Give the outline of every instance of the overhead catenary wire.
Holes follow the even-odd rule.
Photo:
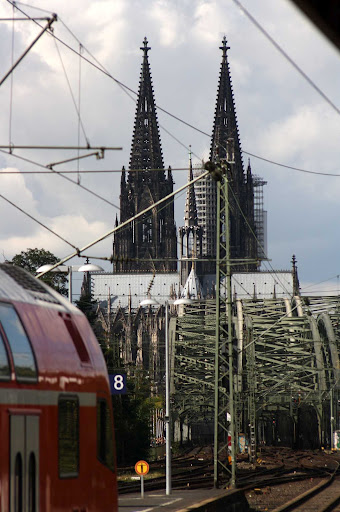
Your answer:
[[[78,110],[77,108],[78,116],[78,126],[77,137],[78,147],[80,144],[80,127],[83,126],[81,120],[81,113],[80,115],[81,109],[81,61],[82,45],[83,44],[79,43],[79,67],[78,88]],[[77,183],[80,184],[80,176],[79,172],[80,164],[80,152],[78,148],[77,172],[78,170],[77,177]],[[86,141],[87,139],[85,135]]]
[[[138,96],[137,92],[113,76],[92,54],[80,41],[75,35],[59,17],[59,21],[63,24],[65,28],[82,47],[95,62],[93,62],[59,38],[51,31],[46,32],[71,51],[83,59],[89,64],[110,78],[126,92],[131,92],[134,96]],[[300,72],[308,82],[336,112],[340,114],[340,110],[307,75],[295,63],[293,59],[289,57],[268,33],[268,38],[274,45],[293,66],[296,70]],[[248,151],[241,149],[241,152],[246,155],[271,164],[293,170],[306,173],[324,176],[340,177],[340,174],[325,172],[321,172],[308,170],[275,161]],[[174,119],[200,133],[210,138],[212,135],[204,131],[168,111],[157,104],[156,108]],[[238,0],[233,0],[257,26],[266,36],[266,32]],[[42,26],[38,23],[26,13],[18,7],[19,2],[14,2],[11,0],[6,1],[16,7],[21,13],[41,27]],[[164,127],[159,126],[172,137],[177,140],[172,134],[167,131]],[[135,101],[131,95],[128,96]],[[181,143],[185,148],[187,146]]]
[[[81,49],[79,52],[79,59],[81,56]],[[78,110],[78,116],[79,114],[79,108]],[[78,142],[78,147],[79,145],[79,140]],[[176,140],[177,140],[177,139],[176,138]],[[79,183],[78,182],[78,184],[79,184]]]
[[[92,190],[79,183],[79,184],[67,176],[63,175],[63,173],[47,167],[47,166],[31,160],[8,151],[8,152],[0,149],[0,153],[3,153],[19,159],[37,166],[46,169],[55,174],[61,177],[75,185],[78,186],[92,195],[100,199],[110,205],[120,210],[120,207],[96,193]]]
[[[32,48],[46,31],[51,28],[52,23],[57,20],[56,19],[56,15],[54,13],[51,18],[48,21],[46,26],[41,28],[43,29],[42,30],[29,46],[28,46],[24,52],[15,63],[11,66],[10,70],[6,73],[0,81],[0,86],[2,85],[13,72],[15,68],[16,68],[29,52]],[[15,5],[14,1],[11,5]]]
[[[323,174],[321,173],[314,173],[317,174]],[[255,156],[255,157],[257,156],[253,155],[251,156]],[[245,153],[247,154],[246,151]],[[274,163],[273,161],[272,163]]]
[[[205,178],[209,174],[208,170],[197,177],[187,183],[175,191],[174,191],[158,201],[152,204],[148,207],[114,228],[95,240],[91,242],[82,248],[76,251],[70,255],[64,258],[57,263],[51,267],[50,271],[51,270],[71,259],[76,256],[105,239],[109,236],[116,232],[148,212],[177,195],[178,194],[201,179]],[[42,272],[36,277],[40,277],[48,272]]]
[[[321,281],[320,281],[316,283],[311,284],[302,288],[302,290],[307,290],[305,289],[311,288],[320,284],[322,284],[332,280],[337,279],[339,278],[339,274],[338,274]]]
[[[48,174],[53,175],[49,167],[48,170],[24,171],[16,170],[10,171],[6,171],[2,169],[0,171],[0,176],[3,174]],[[80,174],[113,173],[121,173],[123,169],[114,169],[116,170],[108,169],[95,169],[93,170],[79,170]],[[172,172],[175,171],[188,171],[190,167],[182,167],[178,168],[170,168]],[[63,174],[77,174],[78,170],[64,170],[59,172]],[[127,169],[126,172],[130,172],[130,171],[138,173],[139,172],[145,172],[145,169]],[[147,169],[148,172],[159,172],[166,171],[169,169]],[[41,166],[46,167],[42,163]],[[39,165],[37,162],[35,165]]]
[[[308,83],[328,104],[337,114],[340,114],[340,110],[328,97],[302,69],[287,53],[274,39],[269,33],[255,18],[243,5],[239,0],[232,0],[241,10],[254,25],[267,39],[279,52]]]
[[[79,59],[81,60],[82,55],[81,54],[81,50],[79,50]],[[58,53],[60,57],[61,61],[62,61],[60,53],[58,48]],[[74,102],[75,104],[74,96],[75,95],[71,94]],[[78,109],[76,108],[79,117],[79,107]],[[63,67],[65,74],[66,72],[64,65]],[[28,159],[24,159],[23,157],[20,157],[24,160],[28,161]],[[50,168],[53,166],[44,166]],[[63,177],[62,173],[57,173],[59,174]],[[168,131],[164,129],[168,133],[172,136]],[[177,141],[178,142],[179,142],[178,139],[177,139],[173,136]],[[57,38],[55,38],[55,40],[60,40]],[[187,146],[182,145],[188,149]],[[79,42],[80,47],[81,47],[81,43]],[[79,178],[78,179],[78,186],[79,184]],[[78,147],[79,145],[79,139],[78,141]],[[79,173],[77,173],[78,177],[79,177]],[[116,206],[118,209],[120,208]],[[31,163],[33,163],[32,160]],[[72,180],[71,180],[72,182],[74,181]],[[86,139],[86,134],[85,137]],[[13,155],[16,156],[18,155]],[[53,33],[52,35],[54,35]],[[55,170],[54,172],[56,172]],[[115,206],[114,204],[113,206]],[[68,82],[69,84],[69,81]]]
[[[10,83],[10,102],[9,123],[9,146],[11,146],[12,142],[12,124],[13,102],[13,79],[14,73],[11,74]],[[13,13],[12,28],[11,49],[11,67],[13,67],[14,61],[14,38],[15,30],[14,32],[15,12],[15,8],[13,4]]]
[[[79,172],[80,174],[101,173],[121,173],[122,169],[82,169],[78,170],[67,170],[59,171],[63,174],[76,174]],[[340,174],[321,172],[312,171],[300,168],[294,167],[268,160],[264,160],[266,161],[285,168],[302,172],[312,174],[331,177],[340,177]],[[14,174],[16,173],[25,174],[51,174],[50,170],[46,171],[21,171],[10,171]],[[183,171],[188,171],[189,167],[170,167],[172,172]],[[124,169],[128,172],[145,172],[146,169],[133,169]],[[169,170],[165,168],[161,169],[147,169],[148,172],[153,172],[165,171]],[[16,146],[7,146],[0,145],[0,149],[3,148],[7,148],[11,150],[19,148]],[[5,174],[11,172],[1,170],[1,174]],[[102,149],[100,148],[94,148],[90,147],[85,149]],[[46,149],[46,147],[40,147],[40,149]],[[78,149],[75,145],[75,147],[71,149]],[[32,161],[33,164],[40,165]],[[186,148],[185,144],[181,145]],[[41,166],[46,167],[42,163]],[[59,149],[65,149],[64,147]],[[263,160],[263,158],[259,157]]]
[[[301,169],[300,169],[296,169],[301,171],[304,172],[309,172]],[[257,155],[250,155],[253,156],[256,158],[257,158]],[[313,173],[316,174],[324,174],[322,173]],[[274,163],[276,162],[272,162],[270,163]],[[288,167],[290,166],[286,166],[284,167]],[[281,164],[280,164],[278,165],[283,165]],[[207,133],[206,135],[208,135]]]
[[[324,290],[320,289],[312,290],[308,292],[304,292],[302,289],[300,293],[304,296],[309,297],[317,297],[321,295],[322,293],[322,296],[326,296],[328,295],[332,297],[335,296],[339,297],[339,291],[337,287],[336,288],[326,289]]]
[[[0,18],[0,20],[1,22],[6,21],[30,21],[34,20],[43,21],[48,21],[49,18],[45,17],[38,17],[30,18],[32,19],[25,17],[27,18],[23,18],[15,17],[14,16],[11,18]]]
[[[138,95],[138,93],[121,82],[113,77],[110,73],[98,60],[79,40],[75,35],[64,22],[60,19],[61,22],[65,28],[78,43],[90,56],[98,65],[100,70],[102,70],[105,74],[111,78],[120,86],[124,93],[126,93],[129,98],[136,103],[136,98]],[[159,122],[159,127],[165,132],[179,144],[186,149],[189,150],[188,146],[182,142],[168,130]],[[83,57],[79,50],[79,58]],[[198,158],[199,158],[194,152],[193,154]],[[159,108],[157,104],[155,108]],[[132,92],[133,96],[130,94]]]
[[[27,171],[28,172],[14,171],[7,171],[1,172],[0,170],[0,176],[1,178],[1,174],[29,174],[33,172]],[[37,220],[29,214],[23,211],[23,213],[24,213],[38,223],[39,223],[44,227],[57,236],[62,239],[59,235],[55,233]],[[50,170],[46,171],[36,171],[39,173],[49,173],[52,171]],[[19,207],[13,203],[12,203],[8,200],[10,203],[20,211],[20,207]],[[184,192],[183,190],[178,192],[178,196],[181,196]],[[41,164],[39,164],[35,162],[31,162],[32,163],[36,165],[41,165],[39,166],[46,167]],[[76,247],[65,240],[63,240],[74,248],[76,248]],[[165,171],[165,169],[153,169],[156,171]],[[105,201],[105,199],[100,196],[97,196],[101,199]],[[18,156],[18,158],[22,158],[15,154],[11,156]],[[110,260],[110,258],[101,258],[103,259]],[[77,171],[68,171],[71,172],[77,173]],[[146,171],[142,169],[141,169],[138,171]],[[24,160],[29,161],[30,163],[30,161],[24,158],[23,157]],[[56,171],[53,171],[59,174],[61,174]],[[125,229],[128,227],[126,226],[123,228]],[[6,198],[2,196],[4,198],[3,199],[7,200]],[[176,243],[179,245],[179,242]],[[76,184],[76,183],[72,181],[72,182]],[[116,205],[111,204],[114,206]],[[161,207],[160,210],[162,209]]]
[[[279,166],[298,171],[317,175],[338,176],[340,177],[340,174],[328,173],[324,173],[315,171],[311,171],[304,169],[280,163],[241,149],[241,152],[247,155],[266,162]],[[314,83],[295,63],[281,48],[271,37],[271,41],[289,61],[304,77],[307,81],[327,102],[331,106],[340,114],[340,110],[334,104]],[[157,104],[156,103],[156,108],[176,120],[202,134],[210,138],[211,135],[166,110]],[[101,67],[107,75],[123,88],[131,92],[136,96],[138,93],[115,78],[100,64],[90,52],[86,49],[88,53]],[[167,131],[164,127],[159,126],[176,140],[179,142],[175,137]],[[74,34],[70,31],[73,37],[78,40]],[[234,0],[241,7],[241,3]],[[185,145],[180,142],[185,148]],[[67,26],[62,22],[65,27]]]
[[[79,59],[81,62],[81,47],[82,49],[81,43],[79,43],[80,47],[79,52]],[[79,118],[80,118],[79,108],[77,109]],[[79,145],[79,139],[78,141],[78,147]],[[238,203],[238,205],[240,209],[240,205]],[[79,82],[79,87],[80,85],[80,80]],[[78,129],[78,134],[79,132],[79,127]],[[176,140],[179,142],[177,138]],[[253,235],[255,236],[254,232]],[[80,93],[79,96],[80,98]],[[258,240],[257,241],[259,244]],[[60,52],[59,53],[60,55]],[[73,97],[73,94],[72,95]],[[79,177],[79,174],[78,175]]]
[[[54,235],[73,248],[76,249],[76,246],[74,245],[56,232],[37,219],[10,200],[4,196],[5,195],[0,194],[0,198],[1,198],[5,201],[10,204],[26,216],[28,217],[45,229],[49,231],[50,233]]]
[[[46,225],[39,221],[34,217],[26,212],[21,208],[17,205],[8,199],[4,196],[0,195],[3,199],[9,203],[23,213],[34,221],[39,224],[46,229],[56,236],[75,249],[77,249],[75,245],[72,244],[58,234],[54,231],[47,227]],[[0,177],[2,173],[3,174],[22,174],[22,172],[18,171],[13,171],[15,172],[10,171],[0,172]],[[104,257],[102,258],[97,258],[100,259],[107,260],[111,260],[111,258]],[[179,197],[180,195],[185,192],[183,190],[179,192],[178,193]],[[77,170],[72,172],[77,173]],[[40,164],[34,163],[38,166]],[[37,171],[41,173],[44,171],[39,171]],[[46,172],[51,172],[49,171],[45,171]],[[126,225],[125,228],[123,229],[126,229]],[[161,207],[160,210],[162,209]]]
[[[79,67],[79,105],[76,109],[78,113],[79,122],[80,124],[80,64]],[[79,44],[79,52],[75,52],[79,57],[79,62],[81,62],[82,56],[81,50],[83,47],[82,43],[76,38]],[[180,142],[176,137],[163,127],[161,128],[165,131],[179,143],[187,149],[189,148]],[[59,41],[64,44],[59,38],[55,37],[54,33],[50,30],[49,34],[53,35],[55,42]],[[80,185],[80,174],[78,171],[77,176],[77,184]],[[68,78],[67,79],[73,100],[75,104],[74,96],[71,89]],[[83,128],[84,135],[88,145],[89,143]],[[78,147],[79,145],[79,126],[78,128]],[[57,47],[59,56],[62,63],[61,55]],[[63,65],[64,73],[66,74],[65,68]],[[120,210],[118,206],[111,204]],[[44,167],[52,167],[52,165]],[[13,2],[12,6],[15,7]],[[63,23],[66,28],[68,27]],[[10,3],[10,0],[6,0]],[[25,12],[24,14],[28,16]],[[61,177],[63,175],[60,173]],[[128,96],[131,98],[131,95]],[[73,33],[73,37],[75,37]],[[95,58],[92,56],[91,54],[92,58]],[[68,45],[65,46],[69,47]],[[78,168],[79,170],[79,165]]]
[[[56,39],[53,39],[56,48],[60,61],[64,74],[69,90],[77,115],[78,123],[78,147],[77,149],[79,153],[80,147],[80,127],[82,131],[88,147],[89,145],[90,147],[90,143],[85,131],[85,130],[80,114],[80,100],[79,98],[79,103],[78,107],[77,105],[71,85],[69,78],[67,74],[65,65],[60,52]]]
[[[8,3],[12,3],[16,5],[14,6],[20,5],[24,5],[26,7],[36,10],[40,12],[48,13],[52,13],[51,12],[50,10],[43,9],[39,7],[30,5],[31,4],[24,3],[16,0]],[[42,18],[45,19],[47,18]]]
[[[322,174],[324,173],[319,173],[315,172],[315,173],[311,171],[306,171],[301,169],[297,169],[295,170],[299,170],[303,172],[310,172],[314,174]],[[252,154],[250,155],[256,158],[261,158],[256,155]],[[290,166],[286,166],[282,164],[281,165],[285,167],[289,167]],[[250,154],[245,151],[243,151],[244,153],[248,154]],[[180,121],[183,121],[179,118],[176,118]],[[205,135],[209,136],[210,138],[210,135],[205,133]],[[329,175],[337,176],[338,175],[330,174]],[[275,162],[271,161],[271,163],[275,164]],[[79,51],[79,56],[81,53],[81,51]],[[169,114],[171,114],[166,111],[165,112]],[[122,83],[123,87],[125,87],[124,84],[123,85]],[[137,94],[134,92],[133,90],[134,94]],[[192,126],[194,129],[196,128]],[[160,109],[163,110],[164,112],[164,109]],[[158,108],[160,108],[159,106]],[[203,131],[202,133],[204,133]]]

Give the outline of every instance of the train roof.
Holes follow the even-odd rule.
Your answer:
[[[76,307],[54,290],[21,268],[7,263],[0,264],[0,315],[3,311],[1,319],[0,342],[3,335],[5,347],[12,356],[12,363],[16,379],[5,380],[2,387],[15,386],[17,381],[37,384],[47,389],[70,391],[90,391],[101,381],[104,390],[108,388],[106,364],[99,344],[84,314]],[[30,370],[33,375],[26,375]],[[38,371],[38,381],[35,375]]]
[[[74,306],[57,292],[33,276],[25,270],[21,268],[8,263],[0,263],[0,300],[8,300],[33,304],[38,304],[44,306],[53,306],[74,313],[80,313],[79,309]]]

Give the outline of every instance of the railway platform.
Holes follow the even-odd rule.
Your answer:
[[[249,510],[249,506],[243,492],[237,489],[233,490],[217,489],[174,490],[170,495],[166,495],[165,491],[153,491],[145,492],[144,497],[141,499],[141,493],[124,494],[119,497],[119,512],[223,512],[241,512]]]

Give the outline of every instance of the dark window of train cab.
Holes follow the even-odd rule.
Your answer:
[[[7,353],[3,339],[0,333],[0,380],[9,380],[10,378],[10,370],[8,358]]]
[[[58,452],[59,474],[60,478],[74,478],[78,476],[79,470],[79,403],[77,397],[66,396],[59,398],[58,411],[58,421],[59,425],[58,444],[59,454]]]
[[[4,303],[0,303],[0,320],[10,346],[13,357],[16,377],[18,381],[37,381],[37,372],[35,360],[31,345],[20,319],[12,305]]]
[[[99,399],[97,402],[97,455],[99,460],[104,464],[112,471],[114,471],[114,454],[113,431],[110,410],[107,403],[106,399]]]
[[[64,318],[65,324],[69,332],[80,359],[82,363],[89,364],[91,363],[88,351],[84,342],[75,324],[73,323],[71,318]]]

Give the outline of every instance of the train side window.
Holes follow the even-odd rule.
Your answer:
[[[58,412],[58,423],[59,427],[58,442],[58,453],[59,477],[64,478],[76,478],[79,473],[79,403],[77,397],[63,396],[59,397]]]
[[[36,512],[36,462],[34,453],[31,453],[29,458],[28,479],[28,512]]]
[[[23,471],[22,458],[20,453],[17,453],[15,460],[15,466],[14,470],[15,474],[15,478],[14,501],[14,508],[15,512],[22,512],[23,496]]]
[[[113,433],[112,422],[109,408],[106,399],[99,399],[97,402],[97,455],[99,460],[104,464],[112,471],[115,469],[114,464],[114,452]]]
[[[0,332],[0,380],[6,380],[10,379],[10,370],[8,358],[4,342]]]
[[[1,303],[0,306],[0,320],[7,338],[12,352],[14,365],[16,376],[18,381],[37,380],[37,372],[35,360],[30,342],[27,336],[19,317],[11,304]]]

